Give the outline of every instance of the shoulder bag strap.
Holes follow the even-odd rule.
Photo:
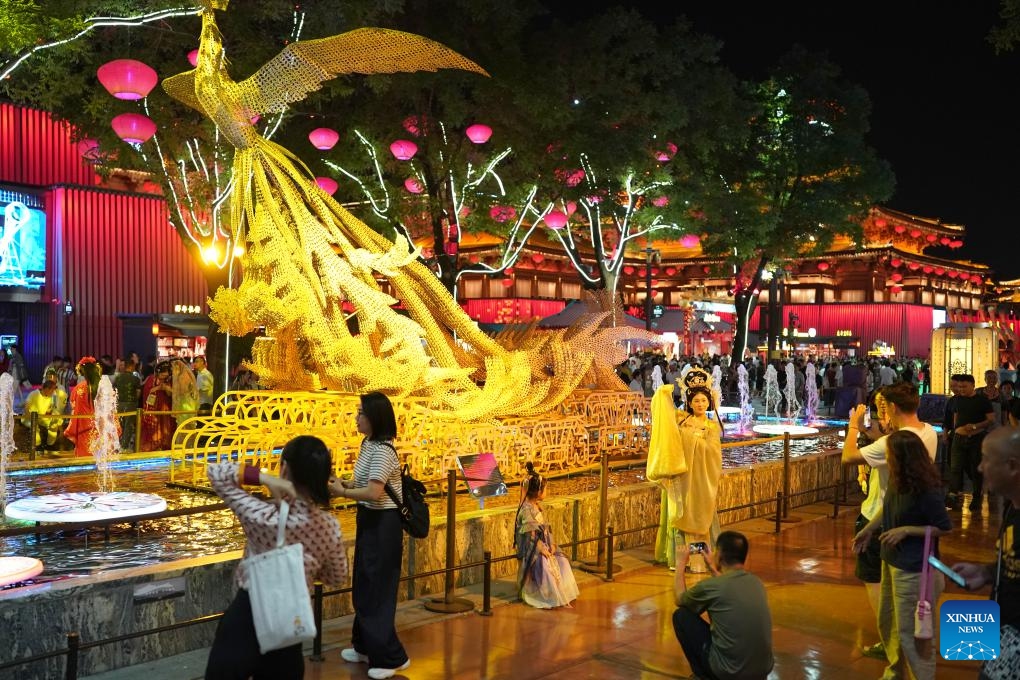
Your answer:
[[[932,528],[930,525],[925,527],[925,539],[922,562],[921,579],[919,596],[919,600],[924,601],[928,600],[930,588],[930,570],[928,558],[931,553],[931,538]]]
[[[403,511],[404,505],[403,500],[398,498],[388,481],[384,486],[384,490],[400,511]],[[398,463],[398,470],[399,468],[399,456],[395,448],[391,443],[383,442],[383,445],[388,447],[393,451]]]
[[[281,548],[284,546],[285,538],[285,532],[286,524],[289,512],[289,504],[285,501],[281,501],[279,508],[279,514],[277,532],[276,548]]]

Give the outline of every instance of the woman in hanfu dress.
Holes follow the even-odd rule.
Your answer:
[[[675,545],[703,542],[711,546],[720,532],[716,503],[722,464],[721,442],[722,425],[707,416],[713,405],[710,375],[698,368],[687,371],[683,379],[687,388],[684,402],[688,410],[678,409],[674,420],[668,417],[665,398],[659,404],[659,408],[653,403],[653,441],[661,442],[655,451],[650,447],[647,477],[664,487],[660,515],[660,527],[656,543],[656,560],[675,568]],[[692,571],[707,570],[702,560],[693,560],[689,566]],[[672,391],[669,385],[664,390]]]
[[[95,358],[90,356],[85,356],[79,361],[75,372],[83,378],[75,386],[71,393],[70,399],[73,416],[93,416],[95,411],[94,403],[98,389],[100,379],[102,375],[100,366]],[[95,421],[93,417],[70,418],[64,433],[65,437],[75,444],[74,457],[85,457],[93,455],[93,441],[96,437]]]
[[[520,561],[517,582],[520,595],[525,603],[537,608],[552,608],[569,605],[579,594],[569,560],[555,544],[549,526],[545,522],[541,504],[546,492],[546,479],[534,471],[533,465],[529,462],[526,466],[528,473],[525,495],[517,514],[515,539],[518,557]]]

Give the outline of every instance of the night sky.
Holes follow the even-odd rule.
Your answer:
[[[1020,242],[1017,191],[1020,174],[1020,121],[1014,101],[1020,93],[1020,52],[997,54],[985,38],[998,20],[998,2],[986,0],[947,2],[912,2],[889,0],[885,2],[764,2],[628,3],[650,18],[666,20],[678,13],[686,14],[697,30],[723,40],[721,60],[741,78],[759,78],[795,43],[827,54],[848,79],[868,91],[873,107],[870,144],[891,164],[896,177],[896,192],[886,207],[967,227],[966,247],[943,254],[990,265],[999,279],[1020,278]]]

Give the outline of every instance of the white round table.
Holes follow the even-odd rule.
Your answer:
[[[154,494],[131,492],[75,492],[48,495],[23,497],[7,505],[5,511],[7,518],[40,522],[63,523],[81,523],[134,518],[159,513],[166,509],[166,501],[161,497]]]

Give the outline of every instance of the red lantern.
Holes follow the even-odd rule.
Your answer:
[[[948,244],[950,248],[955,248],[953,249],[959,248],[963,246],[963,244],[962,240],[953,240]]]
[[[658,196],[652,199],[652,204],[656,207],[666,207],[669,203],[669,198],[666,196]]]
[[[890,260],[890,264],[894,267],[900,267],[903,263],[902,259],[898,258],[893,258]]]
[[[672,276],[676,275],[677,271],[677,269],[673,267],[669,267],[665,269],[667,277],[668,276]]]
[[[112,119],[111,124],[118,137],[126,142],[134,144],[141,144],[150,139],[155,133],[157,128],[154,122],[143,114],[129,113],[123,113]]]
[[[922,268],[923,273],[927,274],[931,274],[934,269],[931,265],[927,265]]]
[[[636,269],[632,266],[628,265],[623,267],[623,270],[624,274],[629,275],[633,275]]]
[[[648,273],[646,268],[639,268],[637,272],[638,276],[643,277],[645,277]]]
[[[515,271],[513,267],[508,267],[504,270],[504,274],[507,276],[513,276]]]
[[[908,268],[912,271],[917,271],[921,267],[920,263],[912,262],[908,264]]]
[[[317,185],[327,193],[333,195],[338,188],[338,183],[330,177],[316,177],[315,180]]]
[[[566,213],[569,217],[569,215],[573,215],[576,210],[577,206],[576,201],[567,201],[566,206]]]
[[[405,189],[409,192],[415,194],[419,194],[424,191],[424,187],[418,179],[414,177],[408,177],[404,182]]]
[[[192,67],[197,67],[199,53],[198,49],[194,49],[188,53],[187,58]]]
[[[822,261],[818,262],[817,267],[819,271],[825,271],[829,269],[830,268],[830,264],[826,261]]]
[[[906,232],[906,227],[903,225],[898,224],[894,226],[894,232],[897,234],[902,234]]]
[[[475,144],[482,144],[488,141],[492,133],[492,129],[486,125],[480,124],[475,124],[468,127],[465,131],[466,136]]]
[[[506,288],[512,287],[514,284],[514,280],[511,278],[503,278],[501,284]]]
[[[545,215],[544,220],[549,228],[555,230],[563,229],[567,224],[567,215],[561,211],[557,210],[553,210]]]
[[[930,234],[926,235],[925,240],[930,243],[934,243],[938,240],[938,236],[935,234]]]
[[[899,282],[903,280],[903,275],[897,272],[898,273],[894,273],[890,276],[891,280],[895,282]]]
[[[874,223],[876,227],[881,229],[886,227],[887,226],[887,222],[885,219],[881,218],[876,218],[878,219],[875,219]]]
[[[912,238],[917,238],[921,236],[922,232],[921,230],[914,228],[916,229],[911,229],[909,233]]]
[[[980,285],[982,282],[982,277],[981,277],[977,275],[972,275],[970,279],[972,283]]]
[[[468,259],[471,264],[477,264],[479,263],[481,258],[476,254],[471,254]]]
[[[948,277],[952,279],[953,279],[957,278],[958,274],[958,272],[954,271],[948,271]]]
[[[706,265],[702,267],[702,269],[703,273],[708,274],[710,271],[710,267],[707,265]]]
[[[308,137],[313,146],[317,149],[322,150],[328,150],[333,148],[338,141],[339,135],[335,130],[323,127],[314,129],[309,133]]]
[[[939,239],[940,244],[945,246],[950,244],[952,239],[951,240],[948,236],[944,236]]]
[[[146,97],[158,82],[158,75],[155,70],[140,61],[128,59],[121,59],[108,62],[97,69],[98,78],[106,90],[116,98],[124,100],[137,100]]]
[[[934,271],[936,275],[940,276],[944,275],[946,271],[944,268],[940,267],[936,267]]]
[[[515,208],[511,206],[503,206],[497,205],[491,207],[489,213],[491,218],[496,222],[503,223],[516,218],[517,214]]]
[[[531,255],[531,260],[537,265],[542,263],[545,259],[543,254],[538,253]]]
[[[416,153],[418,149],[417,145],[408,140],[395,140],[390,146],[391,152],[396,159],[405,161],[411,159]]]
[[[902,291],[902,287],[897,285],[895,285],[890,288],[891,293],[896,294],[901,292]]]
[[[700,242],[699,236],[695,234],[687,234],[680,238],[680,243],[682,247],[687,248],[693,248],[698,246]]]
[[[659,282],[658,281],[657,279],[651,279],[650,283],[653,288],[657,286]]]
[[[457,241],[448,241],[445,246],[444,249],[447,255],[453,256],[456,255],[459,249],[459,245]]]

